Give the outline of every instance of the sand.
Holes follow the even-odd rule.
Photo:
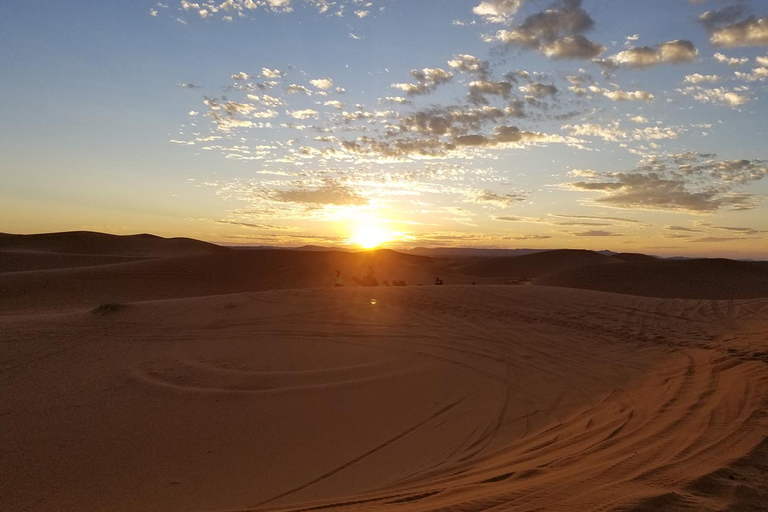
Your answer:
[[[340,510],[455,511],[764,510],[768,488],[768,299],[704,300],[657,298],[548,286],[473,285],[272,289],[224,292],[219,279],[208,289],[189,286],[186,296],[158,299],[157,277],[124,269],[151,262],[168,265],[207,255],[188,255],[77,268],[0,273],[0,282],[38,283],[41,289],[28,289],[34,300],[0,298],[0,502],[7,511],[127,511]],[[128,294],[145,287],[145,296],[96,313],[91,288],[44,287],[72,272],[91,281],[132,283]],[[430,275],[440,263],[421,258],[403,263],[414,275]],[[163,281],[179,296],[192,264],[177,281]],[[402,260],[381,256],[398,272]]]

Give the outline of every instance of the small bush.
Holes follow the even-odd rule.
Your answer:
[[[117,312],[127,307],[125,304],[119,303],[105,303],[92,310],[92,314],[99,314],[104,315]]]

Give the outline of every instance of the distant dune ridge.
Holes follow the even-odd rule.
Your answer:
[[[438,258],[392,251],[236,250],[192,240],[79,232],[44,235],[0,235],[0,496],[3,510],[51,512],[65,510],[162,511],[463,511],[678,511],[765,510],[768,488],[768,263],[716,259],[666,260],[644,255],[562,250],[496,257],[498,253],[442,252]],[[371,268],[379,280],[406,279],[408,287],[359,287],[351,281]],[[343,289],[332,287],[336,269],[342,272]],[[448,286],[430,285],[438,275]]]

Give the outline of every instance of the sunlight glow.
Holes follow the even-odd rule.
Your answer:
[[[365,249],[371,249],[393,240],[397,237],[394,232],[389,231],[374,223],[366,223],[357,225],[353,233],[350,238],[350,242],[359,246]]]

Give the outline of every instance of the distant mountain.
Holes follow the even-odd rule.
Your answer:
[[[660,259],[653,258],[622,261],[613,265],[597,264],[567,268],[551,272],[535,280],[533,284],[587,289],[652,297],[700,299],[728,299],[768,297],[768,262],[749,262],[725,259]]]
[[[607,255],[587,250],[560,249],[516,256],[484,259],[472,262],[459,268],[465,274],[481,277],[532,278],[540,276],[559,269],[586,266],[584,265],[614,263],[618,261]]]
[[[0,251],[102,255],[141,257],[161,257],[228,252],[227,248],[206,242],[188,238],[165,238],[149,234],[117,235],[86,231],[67,232],[23,235],[19,234],[0,234]]]
[[[432,248],[419,247],[411,249],[398,251],[405,253],[431,257],[505,257],[518,256],[547,251],[540,249],[496,249],[474,248]]]

